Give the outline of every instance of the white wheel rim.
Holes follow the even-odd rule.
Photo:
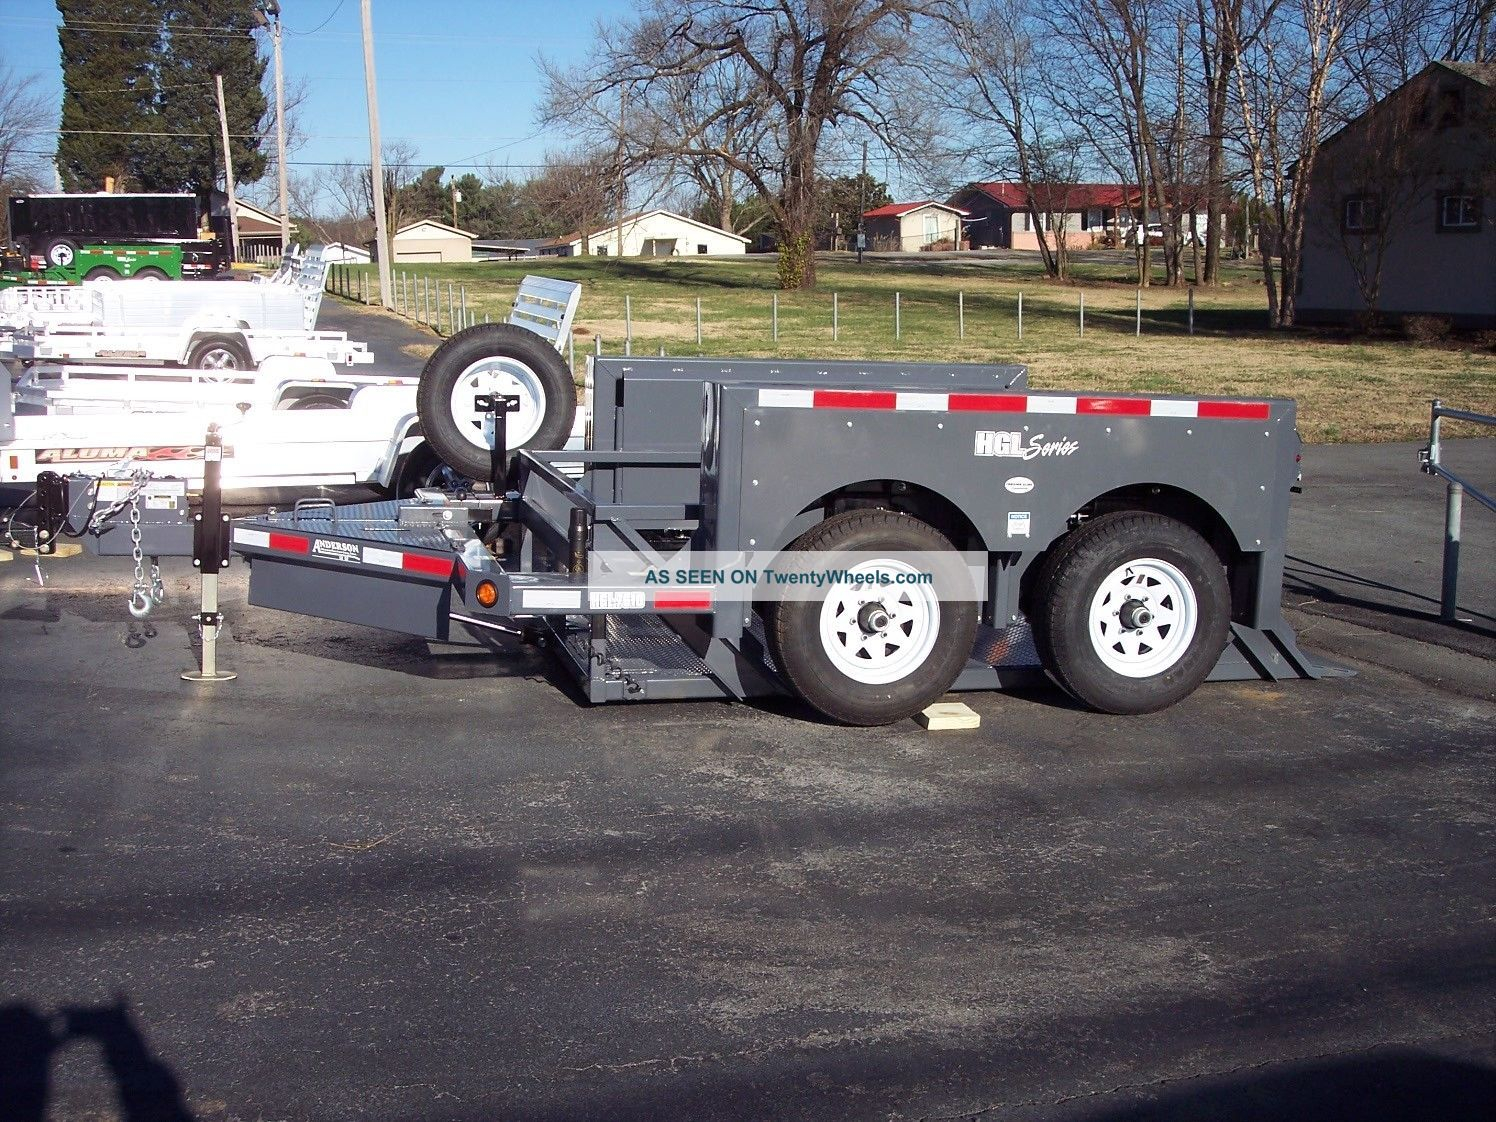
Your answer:
[[[207,351],[199,358],[198,368],[201,372],[200,377],[202,381],[216,383],[234,380],[239,371],[238,357],[228,348],[215,347]]]
[[[152,273],[147,273],[142,275],[136,275],[131,278],[138,281],[150,283],[158,283],[166,278]]]
[[[838,672],[862,684],[882,685],[902,680],[925,663],[935,645],[940,627],[940,603],[933,585],[911,585],[893,584],[871,587],[862,584],[838,583],[823,602],[819,619],[819,634],[824,652]],[[848,569],[854,575],[888,574],[915,574],[916,568],[892,558],[868,560]],[[887,618],[887,625],[871,631],[864,627],[870,606],[880,606]]]
[[[492,446],[492,436],[488,427],[488,415],[474,408],[475,396],[482,394],[519,396],[519,410],[506,415],[506,442],[510,451],[527,445],[541,427],[545,412],[545,392],[538,376],[524,363],[506,357],[488,357],[471,364],[456,379],[449,402],[451,417],[464,437],[476,447],[487,449]]]
[[[1192,584],[1176,566],[1157,558],[1138,558],[1118,566],[1103,579],[1090,604],[1088,629],[1094,652],[1108,669],[1124,677],[1141,678],[1155,676],[1173,667],[1189,649],[1199,621],[1198,601]]]
[[[74,260],[74,254],[70,247],[64,245],[54,246],[50,256],[54,266],[63,268],[71,266]]]

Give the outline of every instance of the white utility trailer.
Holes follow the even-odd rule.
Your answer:
[[[38,364],[24,370],[13,395],[6,395],[0,435],[0,485],[23,485],[45,470],[102,473],[122,465],[202,481],[201,438],[211,422],[224,434],[222,486],[226,490],[367,485],[397,496],[485,474],[485,463],[445,462],[429,443],[418,419],[418,379],[339,372],[325,357],[269,356],[256,370],[179,368],[101,364]],[[508,421],[511,447],[583,448],[586,420],[576,409],[574,390],[560,355],[579,297],[580,285],[527,276],[506,325],[481,325],[448,339],[427,362],[428,383],[448,385],[447,397],[436,406],[447,449],[486,456],[488,415],[473,403],[478,392],[518,397],[522,406]],[[519,339],[520,347],[496,359],[486,340],[503,333]]]
[[[320,358],[344,366],[371,363],[372,357],[365,344],[350,341],[345,332],[316,331],[327,267],[317,245],[303,255],[291,253],[273,276],[249,281],[124,283],[95,281],[61,291],[13,290],[0,294],[0,357],[26,362],[127,362],[172,363],[200,369],[235,370],[253,369],[272,356]]]

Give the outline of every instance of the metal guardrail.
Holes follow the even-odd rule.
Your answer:
[[[1431,401],[1431,420],[1429,445],[1420,450],[1421,471],[1443,479],[1447,482],[1445,535],[1441,589],[1441,621],[1455,622],[1459,569],[1463,499],[1466,492],[1490,510],[1496,511],[1496,500],[1443,466],[1441,460],[1441,419],[1446,418],[1496,427],[1496,416],[1443,407],[1441,399]]]

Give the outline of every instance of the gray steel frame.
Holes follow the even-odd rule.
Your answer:
[[[1135,396],[1100,400],[1081,394],[1045,394],[1041,413],[1016,411],[1026,379],[1021,367],[600,358],[591,366],[592,451],[521,453],[518,494],[505,507],[523,529],[523,548],[501,568],[477,555],[460,556],[472,511],[391,503],[332,511],[325,520],[266,515],[237,523],[235,548],[253,561],[250,602],[448,640],[453,610],[461,628],[543,626],[592,701],[656,698],[745,697],[779,691],[756,618],[739,606],[669,610],[590,601],[585,575],[564,571],[574,511],[586,512],[595,549],[658,557],[645,535],[674,528],[700,550],[778,549],[823,518],[829,496],[873,486],[939,500],[968,530],[964,546],[990,556],[991,593],[982,638],[956,689],[1002,688],[1032,678],[1036,663],[1019,603],[1023,576],[1082,511],[1113,505],[1184,511],[1233,559],[1233,634],[1212,679],[1318,677],[1330,670],[1301,654],[1279,607],[1290,490],[1297,477],[1294,403],[1276,399],[1230,419],[1193,416],[1184,402]],[[451,573],[378,570],[356,554],[391,544],[413,551],[428,570],[448,557]],[[963,394],[960,408],[891,408],[888,401]],[[785,389],[822,391],[830,405],[783,400]],[[290,551],[257,544],[269,531],[303,540]],[[482,580],[494,584],[498,602],[483,609],[476,594]],[[581,460],[586,474],[575,482],[555,467]]]

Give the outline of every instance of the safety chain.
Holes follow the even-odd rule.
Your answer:
[[[157,559],[151,558],[149,580],[145,574],[140,512],[140,497],[151,477],[147,471],[137,470],[131,476],[132,484],[126,495],[92,518],[90,527],[97,529],[128,505],[129,509],[130,539],[132,546],[131,556],[134,564],[132,588],[128,611],[135,618],[142,619],[149,615],[153,607],[163,602],[165,597],[164,586]]]

